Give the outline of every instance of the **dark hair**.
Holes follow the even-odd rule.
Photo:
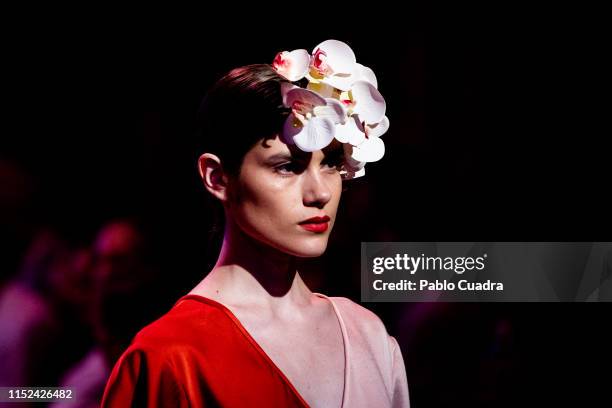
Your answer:
[[[239,175],[244,156],[259,140],[272,138],[279,133],[290,110],[284,107],[282,101],[281,84],[289,82],[281,76],[269,64],[255,64],[233,69],[216,82],[203,99],[197,114],[197,124],[195,149],[198,156],[205,152],[215,154],[220,158],[224,171],[229,175],[235,177]],[[212,224],[208,236],[205,254],[208,269],[212,269],[221,246],[224,221],[222,206],[217,200],[206,194]]]
[[[289,82],[281,76],[269,64],[255,64],[234,69],[217,81],[204,98],[200,107],[197,118],[198,129],[197,133],[199,154],[206,152],[215,154],[220,158],[225,172],[234,176],[238,176],[244,156],[259,140],[274,137],[279,133],[290,110],[283,106],[281,90],[281,84]]]

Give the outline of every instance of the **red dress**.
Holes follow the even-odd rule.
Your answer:
[[[289,381],[245,329],[229,309],[214,300],[196,295],[186,295],[180,299],[168,313],[138,333],[130,346],[117,362],[107,383],[102,402],[102,407],[214,407],[218,406],[231,407],[263,406],[270,407],[307,407],[308,405]]]
[[[114,367],[106,387],[102,403],[102,407],[169,407],[246,407],[250,406],[281,407],[307,407],[307,403],[286,377],[227,307],[211,299],[196,295],[186,295],[178,301],[171,310],[155,322],[141,330]],[[390,336],[380,318],[367,309],[346,298],[340,297],[328,297],[319,293],[313,294],[329,300],[339,321],[343,337],[345,366],[342,407],[359,408],[409,407],[409,393],[405,367],[400,348],[394,337]]]

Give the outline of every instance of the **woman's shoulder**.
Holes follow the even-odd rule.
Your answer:
[[[182,348],[197,340],[201,344],[212,337],[207,335],[213,330],[213,326],[218,327],[223,324],[227,324],[227,320],[222,310],[207,302],[190,295],[181,298],[164,314],[157,319],[140,330],[134,337],[130,346],[132,350],[146,351],[153,350],[166,352],[171,352],[174,347]]]
[[[333,301],[348,331],[358,332],[368,337],[378,337],[385,340],[389,337],[385,325],[378,315],[369,309],[346,297],[335,297],[327,297]]]
[[[342,310],[342,312],[346,312],[353,316],[370,324],[382,324],[382,322],[378,315],[369,309],[363,306],[349,298],[345,297],[337,296],[328,296],[328,298],[332,300],[336,306]]]
[[[399,348],[396,339],[389,334],[385,325],[379,316],[369,309],[346,297],[330,297],[337,310],[344,325],[352,351],[363,356],[371,356],[367,361],[374,362],[380,367],[390,367],[394,358]]]

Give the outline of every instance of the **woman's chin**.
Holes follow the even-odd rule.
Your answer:
[[[292,242],[291,248],[287,248],[287,252],[295,256],[305,258],[310,258],[322,256],[326,250],[328,241],[327,236],[323,237],[319,237],[301,240]]]

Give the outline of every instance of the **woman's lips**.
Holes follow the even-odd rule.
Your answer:
[[[321,233],[324,232],[328,229],[329,225],[330,218],[327,216],[320,217],[314,217],[301,222],[298,224],[304,229],[313,232]]]
[[[321,233],[321,232],[325,232],[328,228],[328,223],[308,223],[306,224],[300,224],[301,227],[309,231]]]

